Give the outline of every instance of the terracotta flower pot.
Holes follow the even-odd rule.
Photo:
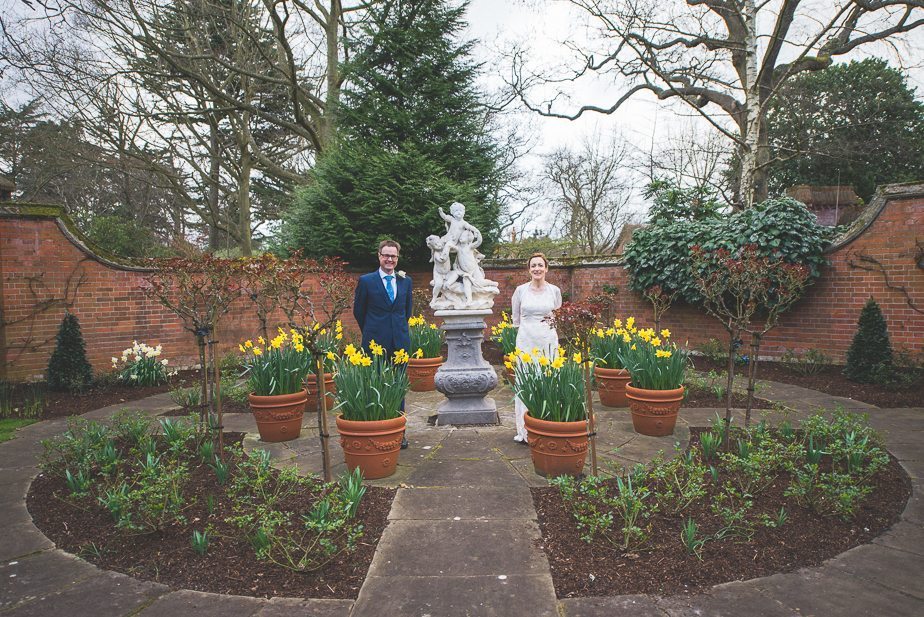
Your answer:
[[[624,408],[628,406],[628,401],[626,397],[626,386],[630,380],[630,374],[624,369],[611,369],[600,367],[594,367],[594,375],[598,388],[599,396],[601,404],[608,407]]]
[[[410,384],[410,390],[417,392],[426,392],[436,390],[435,385],[434,378],[437,371],[445,359],[441,356],[436,358],[409,358],[406,370]]]
[[[684,387],[668,390],[652,390],[637,388],[628,383],[626,387],[626,394],[630,408],[635,431],[641,434],[651,436],[666,436],[672,434],[674,429],[684,393]]]
[[[249,394],[249,401],[250,407],[256,421],[261,440],[267,442],[280,442],[294,439],[299,437],[307,398],[306,390],[290,394],[264,396]]]
[[[320,403],[318,395],[318,390],[316,376],[313,374],[308,374],[306,380],[308,401],[310,401],[310,410],[316,411]],[[336,405],[336,387],[332,373],[324,373],[324,382],[325,394],[327,401],[327,409],[330,410]]]
[[[376,479],[391,476],[395,471],[406,424],[406,419],[403,415],[393,419],[377,421],[356,421],[346,420],[337,415],[336,422],[347,467],[352,472],[356,467],[360,468],[365,479]]]
[[[584,467],[588,446],[587,423],[583,421],[565,422],[554,422],[534,418],[527,412],[524,417],[533,464],[537,474],[548,477],[563,475],[580,475]]]

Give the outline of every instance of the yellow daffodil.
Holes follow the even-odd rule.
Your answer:
[[[616,331],[614,328],[610,328],[606,330],[605,334],[610,337],[612,337],[616,335]]]
[[[581,364],[583,361],[582,354],[579,352],[575,352],[572,357],[572,360],[577,364]]]
[[[423,352],[422,348],[418,348],[414,354],[414,358],[418,359],[423,358]]]
[[[565,360],[563,356],[557,356],[551,363],[552,368],[556,369],[560,369],[564,366]]]
[[[361,357],[361,364],[366,367],[371,366],[373,360],[369,357],[364,355],[362,356]]]
[[[303,344],[299,343],[293,345],[293,347],[296,351],[300,353],[304,352],[305,348]]]
[[[347,356],[351,356],[357,353],[357,351],[354,345],[352,344],[348,344],[344,350],[344,354]]]
[[[525,363],[528,363],[533,361],[532,357],[529,353],[523,352],[522,351],[519,355],[520,360]]]
[[[249,349],[253,347],[253,344],[251,340],[248,340],[244,342],[244,347]]]
[[[598,328],[596,331],[596,336],[599,338],[604,338],[605,334],[604,330],[602,328]]]
[[[430,324],[430,329],[435,330],[437,330],[438,329],[436,325],[437,324]]]
[[[614,328],[618,328],[616,329],[622,328],[622,320],[618,318],[614,318],[613,324]]]
[[[265,339],[261,336],[259,336],[257,340],[259,344],[264,345],[266,344]]]
[[[513,370],[513,365],[509,360],[504,362],[504,365],[507,370]]]
[[[547,366],[551,363],[547,356],[543,355],[538,358],[539,365],[543,366]]]
[[[384,348],[378,344],[374,341],[370,341],[369,348],[373,355],[378,356],[382,356],[384,353]]]
[[[253,353],[255,356],[259,356],[263,354],[262,350],[258,347],[254,347],[253,349]]]
[[[659,349],[657,350],[656,351],[656,357],[661,358],[669,358],[672,356],[672,352],[668,350],[665,350]]]
[[[656,338],[652,338],[650,342],[652,346],[656,347],[660,347],[660,346],[662,342],[660,338],[654,337]]]
[[[331,351],[328,351],[326,355],[327,359],[331,361],[336,361],[337,357],[336,354]]]
[[[662,338],[666,339],[670,338],[671,334],[670,330],[665,328],[661,330],[660,334]]]
[[[243,344],[239,344],[239,350],[243,353],[245,353],[245,348]],[[113,362],[115,363],[115,358],[113,358]]]
[[[564,347],[560,346],[559,346],[557,350],[557,352],[558,356],[565,357],[566,355],[566,351]]]
[[[625,325],[627,329],[629,329],[633,328],[635,322],[635,318],[630,316],[626,321]]]

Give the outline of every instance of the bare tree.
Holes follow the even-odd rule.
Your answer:
[[[596,254],[611,247],[628,218],[626,207],[634,188],[627,179],[627,169],[628,149],[624,141],[616,137],[604,141],[597,137],[584,139],[579,150],[559,149],[547,157],[545,169],[547,177],[559,192],[555,198],[558,219],[564,236],[587,254]]]
[[[612,114],[636,93],[649,91],[662,100],[681,100],[698,112],[735,145],[741,164],[738,176],[738,202],[745,207],[766,198],[769,155],[765,117],[769,103],[783,83],[798,73],[829,67],[835,58],[877,41],[893,41],[924,24],[924,0],[602,0],[569,0],[572,4],[588,16],[596,26],[595,39],[581,49],[572,44],[578,69],[558,78],[528,68],[529,50],[521,49],[514,54],[512,84],[523,101],[533,111],[549,116],[575,119],[587,112]],[[563,108],[562,85],[593,78],[615,83],[618,93],[609,101],[568,110]],[[556,92],[539,101],[537,90],[553,85]]]

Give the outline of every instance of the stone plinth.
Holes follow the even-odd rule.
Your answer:
[[[438,406],[437,425],[462,424],[499,424],[495,400],[486,396],[498,383],[497,375],[492,366],[483,358],[481,346],[486,325],[483,318],[492,314],[492,310],[441,310],[434,313],[445,321],[441,327],[445,331],[448,348],[448,359],[435,374],[436,389],[445,395],[448,399]]]

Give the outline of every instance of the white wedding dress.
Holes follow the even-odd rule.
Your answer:
[[[529,282],[517,287],[512,296],[512,324],[518,328],[516,344],[519,349],[532,355],[535,348],[551,359],[556,355],[558,346],[557,332],[544,320],[556,309],[562,306],[561,290],[556,286],[547,282],[541,290],[535,290]],[[527,437],[524,419],[526,408],[522,401],[516,396],[515,401],[515,411],[517,435],[515,441],[526,441]]]

